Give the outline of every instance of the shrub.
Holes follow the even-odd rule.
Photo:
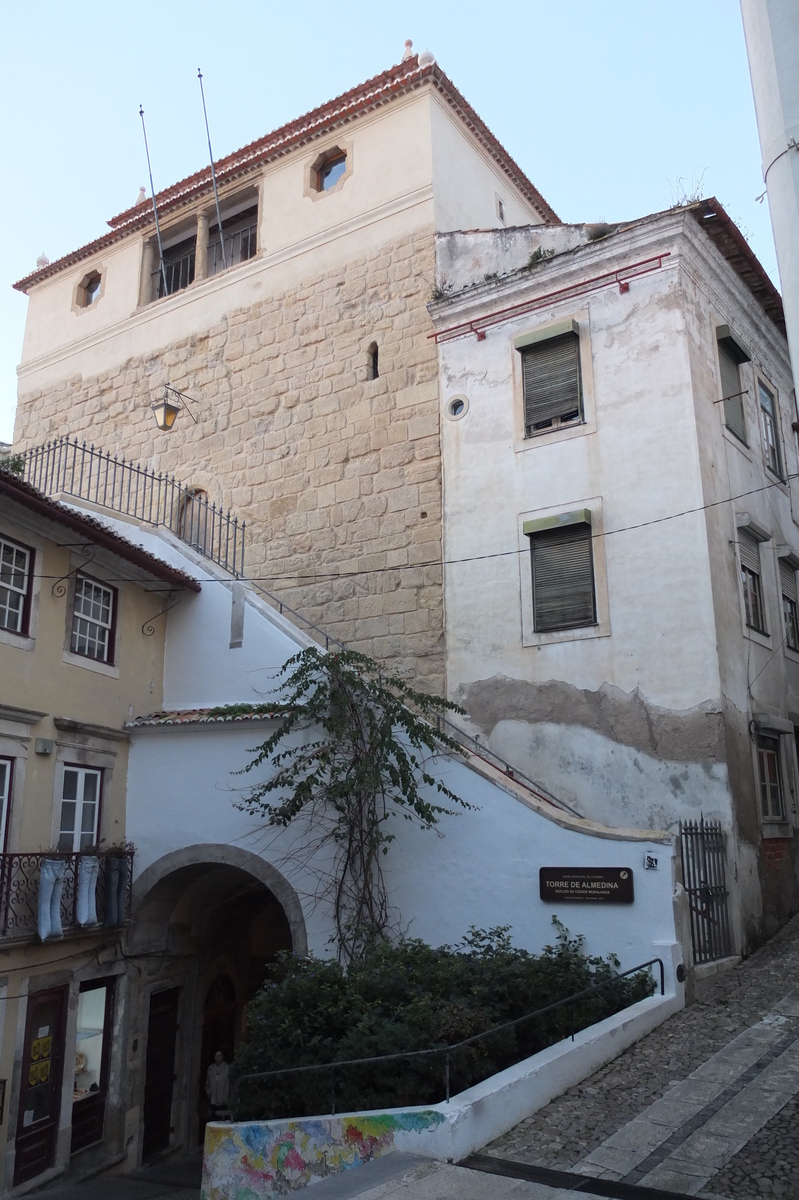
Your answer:
[[[238,1115],[246,1120],[435,1103],[443,1099],[445,1048],[588,988],[603,986],[582,1000],[450,1052],[450,1086],[453,1094],[652,993],[655,984],[648,972],[624,979],[616,978],[617,959],[611,955],[605,960],[584,954],[582,937],[573,937],[555,918],[557,941],[537,955],[512,947],[507,926],[485,931],[472,928],[460,946],[432,948],[416,938],[375,944],[346,971],[337,961],[282,957],[273,968],[271,977],[249,1006],[248,1040],[239,1048],[234,1065],[234,1076],[438,1048],[440,1054],[348,1067],[274,1077],[267,1080],[241,1080]]]

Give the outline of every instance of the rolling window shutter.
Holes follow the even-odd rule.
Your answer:
[[[581,412],[581,392],[579,358],[579,338],[574,332],[540,342],[522,351],[525,422],[525,432],[528,436],[539,428],[545,427],[557,418],[577,418]]]
[[[796,573],[793,568],[783,561],[780,561],[780,575],[782,594],[795,603],[797,602],[797,590]]]
[[[741,564],[755,573],[760,576],[761,568],[759,554],[759,547],[757,542],[752,536],[739,528],[738,535],[739,549]]]
[[[534,624],[536,631],[556,630],[591,625],[596,621],[595,612],[591,525],[584,523],[531,535]]]

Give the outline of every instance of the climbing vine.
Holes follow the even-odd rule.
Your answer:
[[[432,830],[442,815],[470,806],[432,774],[428,761],[441,749],[461,754],[461,746],[432,722],[445,711],[461,712],[456,703],[412,689],[401,677],[384,675],[376,662],[355,650],[329,654],[311,646],[289,659],[279,674],[284,677],[275,704],[215,708],[210,715],[228,715],[233,711],[280,713],[280,726],[254,752],[242,775],[268,764],[273,770],[267,779],[247,787],[237,807],[265,817],[267,826],[283,828],[305,821],[298,854],[306,864],[331,858],[314,851],[332,850],[333,867],[323,875],[322,891],[332,899],[339,958],[347,964],[362,956],[366,948],[386,938],[392,919],[381,862],[395,837],[391,823],[398,815]]]

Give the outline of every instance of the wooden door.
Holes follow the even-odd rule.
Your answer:
[[[54,1165],[60,1113],[64,1050],[64,1016],[66,1004],[66,988],[44,990],[29,996],[21,1075],[21,1086],[15,1152],[14,1186],[34,1178]]]
[[[175,1079],[175,1057],[178,1026],[177,1019],[180,988],[174,988],[153,995],[150,1001],[144,1097],[144,1115],[143,1158],[147,1158],[168,1147],[172,1130],[171,1122],[173,1094]]]

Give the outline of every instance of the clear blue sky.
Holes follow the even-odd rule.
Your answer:
[[[215,156],[226,154],[399,61],[406,36],[435,53],[438,62],[565,221],[627,219],[670,206],[681,186],[717,196],[742,228],[766,268],[778,279],[767,205],[754,199],[764,189],[738,0],[501,0],[499,4],[421,0],[377,4],[363,0],[295,0],[291,2],[144,0],[126,5],[90,0],[5,0],[0,18],[0,96],[4,116],[0,312],[0,440],[10,440],[27,301],[10,284],[30,271],[43,250],[52,260],[104,233],[107,219],[132,204],[147,177],[137,106],[145,105],[156,189],[205,166],[207,155],[196,71],[203,68]]]

